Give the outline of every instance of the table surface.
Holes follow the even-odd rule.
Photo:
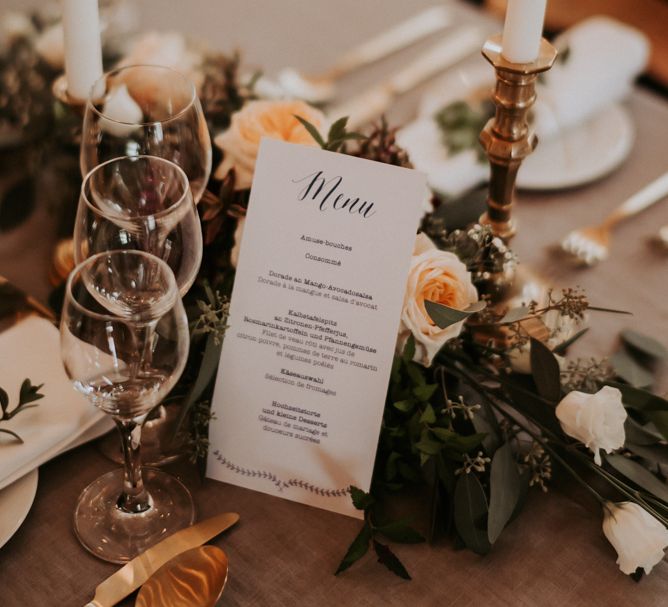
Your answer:
[[[448,539],[432,545],[398,546],[397,551],[414,578],[410,583],[396,578],[368,557],[338,578],[332,574],[359,527],[359,521],[255,492],[184,474],[184,480],[192,489],[201,519],[227,509],[241,513],[241,523],[214,542],[228,552],[231,575],[220,605],[375,605],[532,606],[607,606],[644,607],[665,605],[668,592],[668,566],[663,562],[638,585],[616,569],[614,551],[602,535],[599,506],[553,490],[546,496],[534,490],[522,515],[510,525],[489,556],[482,558],[468,551],[456,551]],[[600,315],[593,319],[591,331],[578,347],[577,355],[605,355],[612,352],[620,329],[632,326],[655,335],[666,344],[668,323],[666,255],[647,244],[660,225],[668,224],[667,204],[658,205],[617,230],[610,260],[593,270],[574,270],[550,249],[570,228],[597,221],[627,196],[667,169],[668,102],[637,89],[627,104],[637,126],[636,142],[629,160],[612,175],[583,188],[546,194],[520,192],[517,210],[521,230],[513,246],[523,261],[557,285],[581,285],[595,304],[633,310],[634,317]],[[324,67],[348,46],[434,2],[385,0],[300,1],[247,0],[237,4],[201,0],[181,1],[145,0],[140,3],[144,25],[161,29],[178,27],[190,33],[198,33],[220,49],[243,48],[248,61],[266,66],[269,73],[286,64],[311,69]],[[23,526],[0,551],[0,603],[6,607],[23,605],[58,606],[81,605],[91,598],[95,586],[117,569],[82,550],[72,532],[71,517],[77,495],[86,484],[115,466],[88,444],[42,466],[36,500]],[[39,208],[30,221],[13,233],[0,235],[0,272],[43,299],[47,291],[44,275],[53,242],[46,235],[54,218]],[[420,90],[399,101],[392,117],[408,119]],[[376,78],[397,66],[398,58],[367,72],[366,79]],[[19,0],[0,0],[0,9],[27,4]],[[28,234],[41,234],[39,239],[25,239]]]

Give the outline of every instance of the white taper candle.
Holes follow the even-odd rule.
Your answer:
[[[65,70],[69,95],[77,99],[86,99],[89,95],[92,86],[103,74],[99,13],[97,0],[63,0],[63,19],[65,50]]]
[[[532,63],[538,56],[542,33],[547,0],[508,0],[502,40],[502,54],[505,59],[513,63]]]

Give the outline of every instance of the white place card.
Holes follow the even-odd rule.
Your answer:
[[[258,157],[232,298],[230,317],[214,393],[207,475],[212,478],[360,518],[347,493],[350,484],[369,490],[412,248],[426,189],[425,176],[415,171],[304,146],[264,138]]]

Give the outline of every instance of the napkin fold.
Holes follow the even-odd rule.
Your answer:
[[[537,101],[533,108],[533,124],[540,141],[552,139],[586,121],[611,104],[621,101],[628,95],[637,76],[643,72],[647,64],[650,47],[647,37],[638,30],[608,17],[597,16],[582,21],[555,39],[554,44],[560,51],[560,56],[552,69],[545,73],[537,86]],[[481,99],[490,96],[494,81],[494,71],[481,57],[448,73],[426,93],[422,100],[418,119],[401,129],[397,135],[398,144],[406,149],[415,168],[427,173],[430,187],[449,197],[456,197],[487,179],[489,170],[487,163],[471,148],[450,153],[444,142],[444,135],[434,118],[442,109],[458,101],[466,103],[473,112],[481,112]]]
[[[30,316],[0,334],[0,385],[7,391],[11,409],[17,404],[20,386],[24,379],[29,378],[33,384],[44,384],[41,392],[46,396],[37,402],[37,406],[19,413],[10,420],[1,422],[0,427],[11,430],[20,435],[24,442],[20,443],[8,435],[0,434],[0,490],[37,467],[64,451],[104,433],[113,427],[112,420],[88,402],[80,393],[76,392],[64,370],[60,355],[59,331],[50,321],[36,316]]]

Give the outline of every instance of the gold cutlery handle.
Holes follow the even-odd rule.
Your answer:
[[[629,198],[608,216],[604,223],[607,227],[611,228],[624,219],[628,218],[644,210],[655,203],[668,196],[668,172],[666,172]]]

